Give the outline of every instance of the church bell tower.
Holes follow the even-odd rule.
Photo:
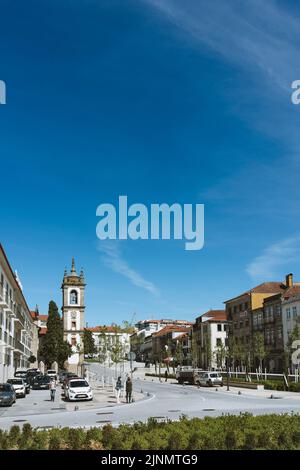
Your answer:
[[[62,285],[62,313],[63,317],[64,339],[72,346],[72,354],[68,359],[67,367],[69,371],[81,374],[80,368],[84,360],[83,347],[84,318],[85,308],[84,293],[85,295],[85,281],[83,271],[82,269],[79,276],[76,271],[74,257],[72,260],[72,266],[69,274],[65,269]]]

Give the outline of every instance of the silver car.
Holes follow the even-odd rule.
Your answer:
[[[223,380],[222,375],[218,372],[204,372],[199,374],[199,376],[197,380],[197,385],[202,386],[210,386],[210,387],[219,385],[223,387]]]

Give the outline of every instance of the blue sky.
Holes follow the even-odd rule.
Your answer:
[[[78,269],[84,267],[87,283],[86,321],[90,324],[108,324],[128,319],[136,312],[137,318],[168,317],[192,319],[210,308],[221,308],[223,301],[264,280],[280,280],[290,270],[300,280],[300,229],[299,214],[300,178],[299,141],[300,107],[291,104],[291,82],[300,78],[300,9],[296,1],[230,1],[130,0],[42,1],[12,2],[1,0],[0,77],[7,84],[7,104],[0,107],[0,156],[1,170],[0,239],[14,268],[18,270],[28,303],[44,313],[51,298],[61,305],[60,287],[64,269],[75,256]],[[205,203],[205,248],[200,251],[185,251],[181,241],[119,241],[106,251],[96,237],[96,207],[103,202],[116,203],[120,194],[127,194],[130,203]]]

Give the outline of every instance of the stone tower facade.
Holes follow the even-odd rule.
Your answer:
[[[74,257],[72,260],[72,266],[69,274],[66,269],[65,271],[62,284],[62,313],[63,317],[64,339],[72,346],[72,354],[68,359],[66,366],[69,371],[77,373],[81,371],[81,366],[84,360],[83,347],[83,335],[85,323],[84,321],[85,309],[85,281],[83,271],[82,269],[79,276],[76,271]]]

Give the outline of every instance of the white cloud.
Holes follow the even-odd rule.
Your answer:
[[[147,280],[139,273],[135,270],[129,266],[128,262],[123,258],[121,253],[119,244],[117,241],[111,242],[102,242],[104,241],[98,243],[98,250],[103,254],[102,259],[105,264],[111,269],[115,272],[120,274],[129,280],[132,284],[136,286],[144,289],[149,292],[155,296],[159,296],[159,289],[151,282]]]
[[[297,62],[300,33],[298,20],[290,15],[287,11],[272,0],[252,0],[248,2],[234,0],[215,0],[211,2],[203,0],[184,2],[180,0],[143,0],[165,15],[168,20],[187,33],[196,41],[203,43],[232,62],[258,69],[271,78],[283,89],[287,89],[287,84],[291,74],[295,69]]]
[[[255,281],[266,280],[277,280],[285,266],[289,272],[291,263],[295,263],[300,261],[300,237],[298,234],[297,236],[284,239],[266,248],[261,255],[257,257],[247,266],[246,271]]]

